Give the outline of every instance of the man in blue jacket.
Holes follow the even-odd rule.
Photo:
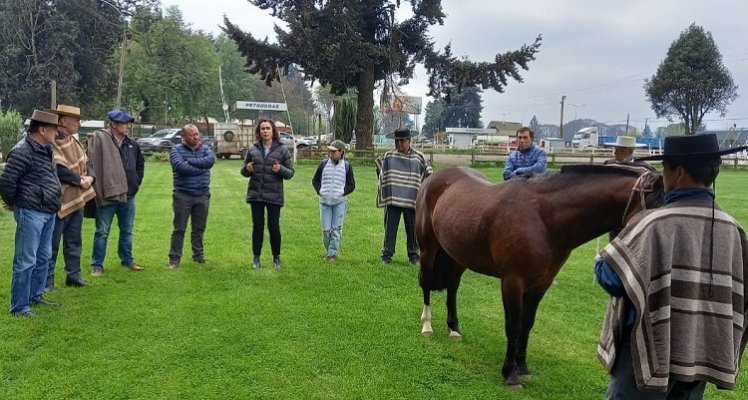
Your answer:
[[[191,235],[192,257],[195,262],[202,264],[206,262],[204,255],[203,236],[206,226],[209,207],[210,193],[209,189],[210,181],[210,169],[214,166],[215,158],[209,146],[205,146],[201,143],[199,129],[191,123],[182,127],[182,143],[176,145],[171,149],[170,158],[173,171],[173,195],[174,227],[171,238],[171,244],[169,252],[169,268],[174,269],[179,267],[182,253],[184,237],[188,219],[191,219]]]
[[[518,149],[511,152],[506,161],[503,177],[505,181],[518,177],[529,177],[546,171],[547,158],[545,152],[533,143],[535,133],[530,127],[522,127],[517,132],[516,136]]]
[[[59,303],[48,300],[43,296],[52,252],[52,238],[55,222],[55,216],[61,205],[62,191],[57,175],[51,146],[57,133],[58,115],[35,110],[31,118],[28,133],[9,153],[6,167],[0,177],[0,196],[7,210],[12,210],[17,224],[15,235],[15,250],[11,286],[11,298],[10,311],[11,315],[30,317],[35,316],[30,306],[36,304],[59,306]]]

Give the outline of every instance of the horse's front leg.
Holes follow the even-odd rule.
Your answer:
[[[502,296],[505,315],[505,330],[507,341],[507,348],[504,362],[502,368],[502,375],[505,379],[506,384],[511,388],[520,389],[524,387],[519,377],[517,360],[521,333],[522,295],[521,282],[512,282],[511,278],[505,277],[502,281]]]
[[[447,322],[449,333],[449,337],[456,340],[460,340],[462,337],[459,327],[459,321],[457,311],[457,294],[461,279],[462,273],[465,271],[460,269],[455,269],[447,288]]]
[[[521,335],[519,340],[517,360],[518,368],[518,374],[521,376],[529,376],[530,372],[527,363],[527,351],[529,339],[529,335],[534,325],[537,311],[539,304],[543,297],[547,289],[547,287],[539,292],[527,293],[523,296],[521,326]]]

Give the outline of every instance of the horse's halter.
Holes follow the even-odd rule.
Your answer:
[[[628,214],[629,214],[635,196],[638,192],[641,209],[640,211],[646,210],[646,194],[655,191],[656,184],[660,178],[660,174],[652,171],[648,171],[639,176],[632,188],[628,200],[627,204],[622,217],[622,226],[625,226]]]

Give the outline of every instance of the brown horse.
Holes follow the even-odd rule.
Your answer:
[[[438,171],[426,180],[418,195],[416,206],[416,232],[421,254],[420,284],[423,292],[422,334],[431,335],[430,291],[447,289],[447,322],[450,337],[460,338],[456,297],[462,274],[468,268],[479,273],[500,278],[504,310],[507,347],[502,373],[509,387],[522,388],[520,377],[529,374],[526,359],[528,340],[539,303],[573,249],[607,232],[621,228],[629,217],[641,209],[661,206],[663,195],[662,177],[657,173],[633,168],[586,165],[563,168],[560,173],[543,175],[528,179],[515,179],[499,185],[492,184],[482,173],[466,168],[450,168]]]

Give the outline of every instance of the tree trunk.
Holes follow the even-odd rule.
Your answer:
[[[374,114],[373,112],[374,104],[373,95],[375,83],[373,67],[369,67],[360,73],[357,87],[358,91],[358,106],[355,129],[356,137],[356,149],[366,149],[372,147]]]

